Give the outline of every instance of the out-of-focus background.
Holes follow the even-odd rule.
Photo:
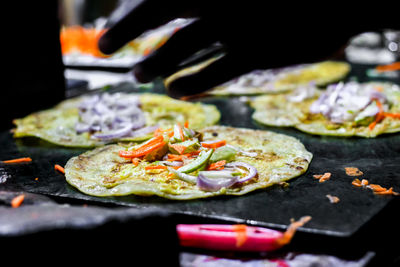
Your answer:
[[[179,19],[152,31],[144,34],[139,38],[131,42],[111,56],[102,55],[97,48],[97,40],[107,27],[123,15],[129,5],[135,4],[138,0],[129,1],[119,0],[101,0],[97,1],[89,0],[59,0],[59,14],[61,26],[60,33],[61,46],[63,54],[63,61],[66,67],[65,76],[72,86],[85,84],[90,88],[97,88],[109,84],[113,84],[123,81],[135,83],[136,82],[130,72],[131,67],[144,56],[163,44],[172,33],[190,21],[186,19]],[[340,58],[354,64],[359,64],[369,66],[389,64],[400,60],[400,30],[385,29],[379,32],[366,32],[356,36],[350,41]],[[371,67],[366,75],[374,76],[381,75],[387,77],[398,78],[399,72],[378,73]]]

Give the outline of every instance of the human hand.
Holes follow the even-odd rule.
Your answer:
[[[289,11],[288,3],[278,6],[266,7],[264,1],[249,0],[238,3],[234,1],[184,0],[161,1],[151,0],[145,0],[137,4],[100,39],[99,44],[101,51],[107,54],[112,53],[145,31],[159,26],[179,17],[197,17],[195,21],[176,32],[171,37],[165,44],[135,65],[133,71],[137,79],[142,82],[148,82],[159,76],[165,77],[180,69],[180,63],[199,51],[219,42],[224,47],[224,55],[220,58],[199,71],[173,80],[168,86],[169,94],[174,97],[186,96],[200,93],[233,78],[257,68],[268,68],[285,66],[294,64],[311,62],[324,59],[345,44],[350,37],[354,35],[357,29],[350,28],[346,17],[332,21],[325,18],[331,14],[321,13],[313,8],[306,12],[296,13],[296,8],[292,6]],[[323,21],[324,29],[319,27]],[[277,17],[274,12],[281,15]]]

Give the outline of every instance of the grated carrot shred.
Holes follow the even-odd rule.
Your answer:
[[[391,71],[400,70],[400,62],[395,62],[390,64],[384,65],[378,65],[375,69],[379,72]]]
[[[298,228],[303,226],[306,223],[311,220],[312,217],[310,216],[303,216],[305,217],[301,217],[298,221],[292,222],[284,233],[281,237],[275,240],[275,242],[278,244],[276,245],[282,246],[288,244],[292,239],[294,235]]]
[[[146,170],[163,169],[167,169],[167,166],[161,165],[149,165],[151,166],[146,166],[145,169]]]
[[[138,166],[140,162],[140,159],[138,158],[132,158],[132,163],[136,166]]]
[[[352,181],[352,185],[359,187],[362,187],[361,181],[357,178]]]
[[[11,206],[14,208],[18,208],[22,203],[24,201],[25,195],[23,194],[21,194],[13,198],[11,202]]]
[[[55,164],[54,169],[64,174],[65,174],[65,169],[61,166],[57,164]]]
[[[23,158],[19,158],[8,160],[2,161],[2,163],[7,163],[5,164],[12,163],[19,163],[26,162],[30,162],[33,160],[29,157],[21,157]]]
[[[329,172],[327,172],[323,174],[317,174],[312,176],[316,179],[319,179],[320,184],[321,183],[326,181],[330,179],[331,175],[331,173]]]
[[[226,160],[222,160],[214,163],[212,163],[208,166],[207,170],[220,170],[224,169],[224,165],[226,164]]]

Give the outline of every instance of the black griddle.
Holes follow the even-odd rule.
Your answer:
[[[204,221],[217,220],[233,223],[241,223],[278,229],[285,229],[292,218],[297,219],[306,215],[312,216],[312,220],[301,229],[302,232],[335,237],[350,237],[383,210],[397,201],[396,197],[374,195],[370,189],[356,188],[350,184],[354,178],[346,175],[344,168],[349,166],[357,167],[364,172],[363,178],[380,185],[400,191],[400,134],[381,135],[376,139],[327,137],[309,135],[291,128],[283,128],[265,127],[254,122],[250,117],[253,111],[245,102],[242,97],[208,97],[198,101],[217,105],[222,114],[220,125],[268,130],[293,136],[299,139],[314,156],[307,172],[297,178],[290,180],[288,188],[278,185],[265,189],[256,191],[240,197],[227,196],[187,201],[174,201],[156,197],[125,196],[121,197],[95,197],[83,194],[68,184],[62,174],[54,170],[54,164],[63,165],[72,157],[83,153],[87,149],[79,149],[59,147],[35,138],[13,139],[10,131],[0,132],[0,159],[6,159],[29,156],[34,160],[30,163],[14,164],[0,164],[0,190],[23,191],[57,197],[67,200],[77,200],[147,209],[159,208],[172,213],[203,219]],[[365,80],[364,71],[360,66],[354,66],[349,79]],[[332,178],[323,184],[312,178],[313,174],[322,174],[326,172],[332,172]],[[129,84],[121,84],[109,90],[113,91],[147,91],[143,89],[134,88]],[[151,92],[165,93],[162,83],[157,82]],[[341,201],[332,205],[327,198],[327,194],[338,196]]]

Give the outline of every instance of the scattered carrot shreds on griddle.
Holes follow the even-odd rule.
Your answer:
[[[393,191],[393,187],[391,187],[388,189],[377,184],[369,184],[369,181],[365,179],[362,179],[361,181],[357,178],[352,181],[352,185],[356,186],[357,187],[362,187],[367,188],[372,190],[374,194],[381,195],[400,195],[400,193]]]
[[[21,194],[13,198],[11,202],[11,206],[14,208],[18,208],[22,203],[24,201],[25,195],[23,194]]]
[[[376,192],[374,190],[374,194],[381,195],[393,195],[397,196],[400,195],[400,193],[396,192],[393,191],[393,187],[390,187],[390,188],[384,191]]]
[[[333,196],[333,195],[328,194],[325,196],[329,199],[330,203],[334,203],[334,204],[339,202],[340,200],[337,196]]]
[[[393,191],[393,187],[391,187],[388,189],[377,184],[371,184],[366,187],[372,190],[374,194],[381,195],[400,195],[400,193],[396,192]]]
[[[352,186],[353,185],[357,187],[362,187],[368,185],[369,181],[368,183],[368,180],[364,179],[363,178],[361,182],[357,177],[356,180],[355,178],[352,182]]]
[[[323,174],[317,174],[312,176],[316,179],[319,179],[320,184],[321,183],[326,181],[330,179],[331,175],[331,173],[329,172],[327,172]]]
[[[9,164],[10,163],[19,163],[26,162],[30,162],[33,160],[29,157],[21,157],[23,158],[18,158],[14,159],[1,161],[3,163]]]
[[[361,171],[356,167],[345,167],[346,174],[349,176],[359,176],[363,175],[363,172]]]
[[[312,217],[310,216],[303,216],[297,221],[292,222],[288,227],[287,229],[280,238],[276,239],[275,242],[280,246],[286,245],[286,244],[290,243],[290,242],[298,228],[303,226],[306,223],[311,220]]]

